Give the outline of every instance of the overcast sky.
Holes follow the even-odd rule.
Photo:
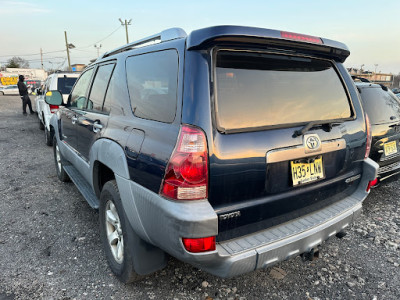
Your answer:
[[[40,48],[42,48],[45,68],[61,68],[67,66],[65,46],[64,31],[67,31],[68,41],[77,47],[71,51],[71,64],[80,63],[87,64],[89,60],[97,57],[97,51],[94,45],[101,45],[100,54],[126,44],[125,29],[117,19],[132,20],[132,25],[128,26],[130,42],[172,27],[181,27],[188,33],[196,29],[217,25],[243,25],[261,27],[296,32],[328,38],[343,42],[349,47],[351,54],[344,66],[360,68],[361,64],[365,70],[387,72],[400,73],[400,0],[362,1],[331,0],[253,1],[215,0],[189,1],[168,0],[136,1],[69,0],[61,1],[52,0],[24,1],[0,0],[0,64],[4,64],[11,56],[19,56],[29,61],[31,67],[40,67]]]

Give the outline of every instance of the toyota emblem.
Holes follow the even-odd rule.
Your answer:
[[[319,148],[320,144],[320,141],[318,137],[314,136],[309,136],[306,140],[306,145],[310,150],[314,150]]]

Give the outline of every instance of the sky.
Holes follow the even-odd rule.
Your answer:
[[[359,68],[363,65],[364,70],[400,74],[400,0],[390,0],[373,1],[367,0],[313,0],[280,0],[246,1],[224,0],[181,1],[175,0],[162,1],[158,0],[142,1],[62,0],[0,0],[0,64],[4,65],[12,56],[19,56],[29,61],[31,67],[40,68],[40,48],[43,52],[44,68],[62,69],[67,66],[67,58],[64,31],[67,32],[68,43],[72,43],[77,48],[70,50],[71,64],[81,63],[86,64],[92,59],[97,58],[97,46],[100,54],[126,44],[125,27],[121,25],[119,19],[131,21],[128,32],[130,42],[154,34],[171,27],[182,27],[188,34],[196,29],[217,25],[237,25],[267,28],[306,34],[337,40],[346,44],[351,53],[344,66]]]

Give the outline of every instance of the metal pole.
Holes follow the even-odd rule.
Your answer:
[[[67,39],[67,35],[66,31],[64,31],[65,35],[66,48],[67,52],[68,64],[68,71],[71,71],[71,65],[70,61],[69,48]]]
[[[43,60],[43,55],[42,48],[40,48],[41,61],[41,65],[42,69],[44,69]]]
[[[127,20],[125,20],[125,25],[126,33],[126,37],[127,45],[129,43],[128,32],[128,26],[127,28],[128,24]]]

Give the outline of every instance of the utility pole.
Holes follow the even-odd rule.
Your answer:
[[[132,19],[131,18],[128,22],[125,18],[124,23],[121,19],[120,17],[119,20],[121,23],[121,25],[125,26],[126,34],[126,40],[127,44],[129,43],[128,32],[128,27],[126,26],[131,25],[131,23]]]
[[[41,61],[41,65],[42,69],[44,69],[43,60],[43,55],[42,48],[40,48]]]
[[[99,51],[102,46],[101,44],[97,45],[95,44],[94,46],[97,50],[97,57],[99,57]]]
[[[70,60],[69,49],[72,49],[76,47],[71,43],[69,45],[67,39],[67,35],[66,31],[64,31],[65,37],[66,47],[68,62],[68,71],[71,71],[71,64]]]

